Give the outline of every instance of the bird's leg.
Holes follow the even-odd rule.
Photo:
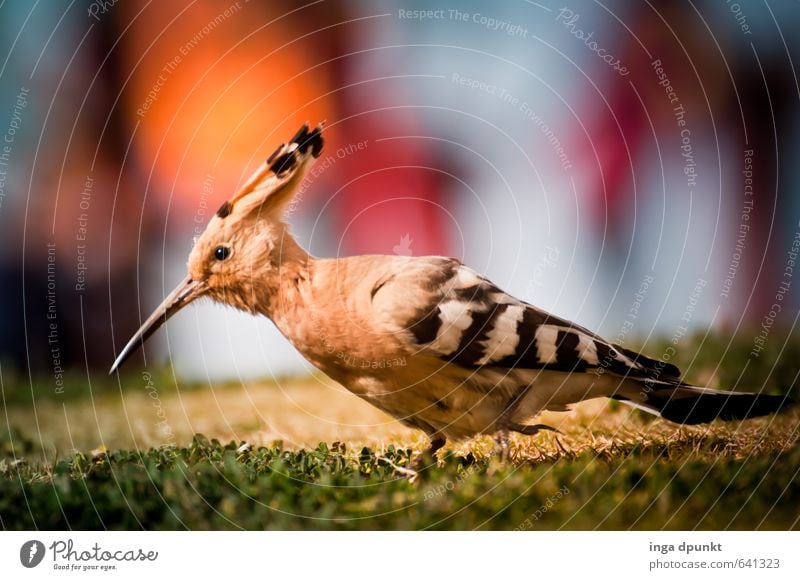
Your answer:
[[[495,442],[500,448],[500,460],[504,462],[509,459],[509,432],[507,428],[502,428],[496,432],[494,438]]]
[[[497,430],[495,436],[495,442],[500,448],[500,458],[503,462],[509,459],[509,430],[518,431],[517,426],[511,419],[518,406],[529,390],[531,386],[527,386],[507,402],[496,423]]]

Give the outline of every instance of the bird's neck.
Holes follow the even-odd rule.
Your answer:
[[[315,260],[296,240],[287,227],[278,242],[278,247],[276,248],[278,259],[279,268],[287,268],[292,270],[296,267],[307,267],[310,261]]]
[[[296,308],[302,308],[303,302],[304,290],[309,283],[313,269],[316,260],[301,246],[287,229],[278,241],[275,250],[276,261],[273,265],[272,273],[266,281],[266,287],[261,290],[258,305],[255,309],[269,317],[277,324],[279,319],[289,316]]]

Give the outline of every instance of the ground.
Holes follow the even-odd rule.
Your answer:
[[[793,409],[772,417],[689,427],[671,424],[605,399],[582,403],[569,413],[549,413],[539,419],[561,432],[512,437],[511,459],[500,462],[489,437],[449,444],[438,458],[424,456],[419,476],[411,480],[402,472],[427,444],[422,434],[404,427],[324,377],[315,376],[210,386],[177,384],[170,371],[132,373],[122,380],[70,376],[62,393],[54,393],[51,380],[2,375],[4,413],[0,418],[0,524],[5,529],[105,529],[799,529],[800,521],[800,411]],[[683,362],[696,382],[756,385],[777,393],[792,383],[797,348],[776,342],[776,353],[748,363],[737,345],[700,337]]]

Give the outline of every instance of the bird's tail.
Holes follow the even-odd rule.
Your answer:
[[[684,424],[695,424],[711,422],[715,419],[730,420],[737,420],[769,415],[793,405],[794,401],[787,396],[755,393],[744,393],[715,390],[685,384],[651,383],[644,381],[626,381],[625,386],[612,397],[629,405],[654,414],[672,422]]]

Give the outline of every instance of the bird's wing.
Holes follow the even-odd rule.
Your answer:
[[[387,280],[382,280],[374,298],[378,301],[376,305],[391,317],[396,329],[405,331],[407,339],[418,351],[467,368],[541,369],[568,372],[609,372],[616,375],[667,382],[679,382],[680,370],[670,363],[658,361],[606,341],[590,331],[519,300],[501,290],[488,280],[456,260],[444,258],[415,258],[405,270],[396,272]]]

